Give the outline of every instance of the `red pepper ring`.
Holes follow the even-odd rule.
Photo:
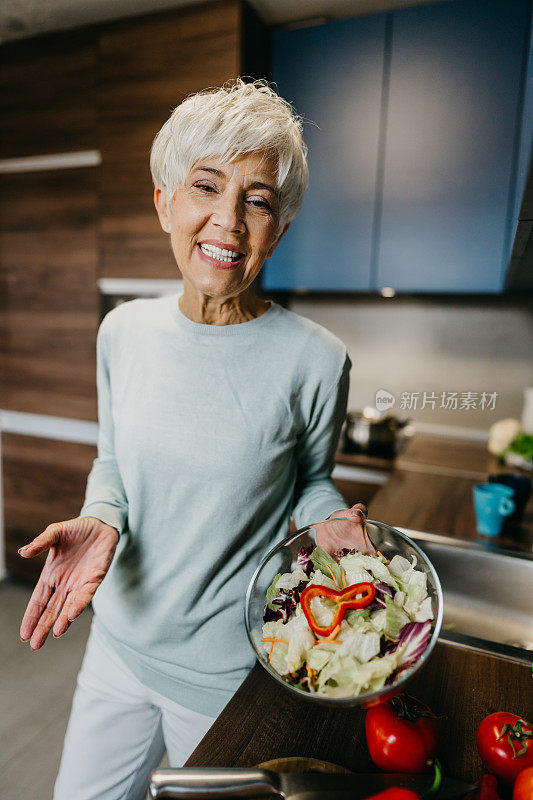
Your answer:
[[[375,588],[373,584],[368,582],[362,582],[348,586],[342,590],[336,590],[317,584],[308,585],[302,591],[300,599],[302,610],[313,632],[319,636],[329,636],[341,622],[347,610],[363,608],[369,605],[375,597]],[[338,605],[332,624],[326,626],[319,626],[311,610],[311,600],[319,596],[334,602]],[[360,598],[355,595],[362,595]]]

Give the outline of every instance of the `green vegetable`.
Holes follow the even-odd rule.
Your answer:
[[[514,453],[519,455],[529,461],[533,461],[533,434],[520,433],[510,443],[506,452],[509,453]]]
[[[384,633],[392,639],[395,639],[403,626],[410,622],[409,616],[402,611],[388,596],[385,596],[386,610],[386,617]]]
[[[313,551],[311,555],[311,559],[315,570],[319,569],[323,574],[329,576],[332,572],[339,587],[342,585],[341,570],[339,563],[321,547],[317,546]]]
[[[281,577],[281,573],[278,573],[274,578],[271,584],[268,588],[266,594],[266,600],[268,607],[274,610],[279,609],[279,606],[273,605],[271,601],[277,597],[278,593],[276,586],[278,579]]]
[[[344,584],[367,582],[385,583],[379,590],[381,607],[348,610],[335,635],[328,637],[316,636],[309,624],[298,595],[286,619],[275,619],[264,623],[260,640],[272,668],[286,680],[304,692],[340,698],[356,696],[381,689],[409,666],[413,645],[409,638],[421,628],[425,631],[431,627],[429,622],[419,621],[432,619],[431,599],[427,592],[425,573],[416,569],[416,562],[396,555],[387,566],[382,557],[372,557],[357,552],[342,557],[339,563],[318,545],[310,554],[314,572],[307,576],[298,565],[293,571],[276,575],[267,592],[267,603],[279,597],[281,588],[287,591],[297,587],[304,578],[316,579],[318,589],[331,589],[336,579],[338,592]],[[313,599],[313,614],[323,627],[330,623],[337,605],[320,594]],[[393,598],[385,591],[388,585]],[[397,645],[391,650],[391,641]]]

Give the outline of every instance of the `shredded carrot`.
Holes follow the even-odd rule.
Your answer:
[[[334,582],[337,587],[338,587],[338,583],[334,573],[329,565],[326,565],[326,567],[329,571]]]
[[[382,557],[385,561],[386,566],[387,565],[390,564],[390,561],[387,559],[385,557],[379,550],[377,550],[377,554]]]
[[[342,640],[337,640],[335,639],[340,629],[340,624],[336,626],[336,627],[329,636],[316,641],[313,647],[320,643],[327,642],[338,644],[342,644]]]
[[[315,642],[312,646],[313,647],[319,644],[324,643],[335,644],[339,644],[339,645],[343,643],[343,640],[337,640],[339,639],[332,640],[328,638]]]
[[[345,570],[341,567],[341,572],[342,584],[343,588],[346,588],[347,587],[347,583]]]
[[[325,638],[328,640],[334,640],[338,634],[340,629],[340,625],[341,624],[337,625],[328,637]]]
[[[283,643],[288,645],[289,643],[285,640],[280,639],[275,637],[266,637],[261,639],[262,642],[270,642],[271,644],[270,650],[269,653],[269,660],[271,659],[273,652],[274,646],[276,642]]]
[[[314,687],[316,680],[316,670],[315,670],[311,668],[306,663],[306,670],[308,679],[311,686]]]

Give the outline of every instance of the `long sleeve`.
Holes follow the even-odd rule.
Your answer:
[[[121,535],[127,525],[128,503],[114,452],[114,428],[113,424],[106,319],[99,328],[97,340],[97,379],[99,427],[98,438],[98,456],[94,461],[87,483],[85,499],[80,515],[95,517],[103,522],[116,528]]]
[[[346,356],[339,378],[329,392],[326,398],[318,408],[300,439],[297,450],[298,468],[298,477],[296,491],[296,503],[293,513],[295,524],[299,528],[305,525],[325,519],[336,510],[346,507],[346,501],[336,489],[331,476],[334,465],[334,456],[346,412],[349,384],[350,358]]]

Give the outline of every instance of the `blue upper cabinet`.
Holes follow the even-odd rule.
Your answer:
[[[304,137],[309,149],[310,184],[302,210],[264,268],[262,285],[269,290],[293,290],[368,291],[370,287],[376,179],[378,156],[386,15],[344,20],[315,27],[277,32],[274,37],[272,75],[280,93],[304,118]]]
[[[508,259],[513,216],[517,203],[516,192],[529,8],[527,0],[461,0],[394,12],[389,87],[386,72],[387,114],[381,223],[379,233],[377,286],[415,292],[501,292]]]

